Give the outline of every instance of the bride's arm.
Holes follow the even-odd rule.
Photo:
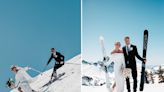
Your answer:
[[[127,67],[126,66],[125,63],[125,59],[123,55],[122,60],[123,58],[122,63],[123,68]]]

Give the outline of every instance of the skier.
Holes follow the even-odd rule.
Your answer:
[[[30,77],[25,70],[26,70],[27,70],[27,66],[26,69],[25,68],[21,68],[14,65],[12,67],[11,65],[11,70],[14,74],[15,72],[15,82],[16,80],[14,87],[19,89],[17,90],[20,92],[36,92],[33,90],[32,89],[29,84],[29,80],[32,79]],[[29,67],[28,69],[30,69]]]
[[[57,78],[57,74],[56,70],[62,66],[64,65],[64,56],[58,52],[53,48],[51,48],[51,56],[48,61],[47,64],[48,65],[51,61],[53,59],[56,61],[54,66],[53,71],[52,73],[50,82],[53,81],[53,76],[55,80],[56,76]]]

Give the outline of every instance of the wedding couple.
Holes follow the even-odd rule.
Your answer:
[[[114,61],[115,65],[114,63],[115,80],[115,83],[113,87],[114,88],[116,89],[116,92],[123,92],[124,90],[124,81],[126,78],[127,91],[130,92],[131,92],[130,85],[130,80],[127,74],[126,76],[126,73],[128,73],[132,75],[133,81],[133,92],[136,92],[137,90],[137,70],[136,61],[135,57],[136,57],[143,62],[147,63],[146,62],[146,59],[140,57],[140,55],[138,53],[137,48],[136,46],[131,44],[130,42],[130,38],[128,36],[124,38],[125,44],[125,45],[122,49],[120,48],[121,46],[120,42],[116,42],[115,44],[115,48],[114,49],[111,53],[111,60]],[[128,69],[131,72],[127,72]]]

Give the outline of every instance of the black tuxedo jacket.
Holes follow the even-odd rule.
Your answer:
[[[64,56],[58,52],[56,52],[56,55],[57,57],[54,56],[52,52],[51,56],[48,61],[47,64],[48,65],[53,58],[56,62],[60,63],[61,61],[64,62]]]
[[[127,55],[127,50],[125,49],[127,49],[125,45],[122,49],[123,49],[123,50],[125,61],[126,68],[129,68],[136,69],[136,61],[135,57],[136,57],[143,62],[144,61],[143,57],[142,59],[138,53],[137,48],[135,45],[131,45],[130,48],[130,49]]]

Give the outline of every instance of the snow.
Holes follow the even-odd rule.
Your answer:
[[[106,88],[106,84],[105,84],[101,86],[86,86],[82,85],[81,87],[81,55],[78,55],[73,58],[67,61],[65,65],[58,70],[58,74],[61,73],[65,72],[66,74],[60,78],[48,87],[48,92],[108,92],[108,90]],[[93,79],[101,80],[105,81],[105,75],[104,71],[103,71],[96,67],[92,65],[88,65],[84,64],[82,66],[82,76],[88,76],[93,77]],[[41,74],[35,77],[34,79],[35,81],[30,84],[33,89],[36,90],[41,90],[40,88],[46,83],[50,80],[51,72],[52,74],[52,69],[45,71],[41,76]],[[156,81],[155,84],[145,84],[144,91],[145,92],[163,92],[164,88],[164,83],[158,84]],[[138,66],[138,88],[139,90],[140,76],[140,71],[139,67],[141,66]],[[15,89],[11,91],[9,92],[19,92]],[[125,85],[124,92],[127,92],[126,87]],[[157,80],[157,75],[156,78],[155,80]],[[42,92],[44,91],[40,91],[38,92]],[[131,86],[132,88],[132,83]]]
[[[73,58],[67,61],[64,66],[63,66],[57,70],[58,75],[59,74],[65,72],[65,75],[59,78],[60,79],[56,81],[49,86],[48,91],[45,92],[80,92],[81,90],[81,75],[80,77],[81,73],[81,55],[78,55]],[[43,92],[41,88],[43,85],[47,83],[50,79],[51,74],[53,69],[49,69],[51,70],[48,70],[39,75],[34,78],[35,80],[34,82],[30,83],[30,85],[33,89],[37,91],[40,90],[39,92]],[[9,91],[12,92],[19,92],[15,89],[11,90],[13,91]],[[44,88],[42,89],[44,89],[48,88],[46,87]]]
[[[97,67],[93,65],[86,64],[82,64],[82,76],[88,76],[94,79],[94,77],[97,77],[97,79],[101,79],[105,80],[105,75],[104,71],[102,71]],[[158,80],[158,76],[156,75],[154,75],[155,79],[154,78],[155,84],[145,84],[144,87],[144,91],[142,92],[163,92],[164,88],[164,83],[160,83],[159,85]],[[95,86],[91,85],[85,86],[87,85],[82,85],[81,89],[83,90],[80,92],[108,92],[107,87],[106,89],[106,84],[105,84],[101,86]],[[138,79],[138,85],[137,89],[138,91],[136,92],[140,92],[139,89],[140,80],[141,72],[140,74],[141,70],[141,64],[137,64],[138,75],[137,79],[138,77],[137,81]],[[130,79],[131,85],[131,89],[133,92],[132,88],[133,90],[132,86],[133,88],[133,82],[132,78],[130,78],[131,80]],[[125,85],[124,91],[122,92],[127,92],[126,86],[126,82],[124,85]],[[153,71],[150,69],[145,69],[149,71],[147,72]],[[116,92],[116,90],[112,91],[115,92]],[[113,75],[110,77],[114,77]]]
[[[144,91],[142,92],[163,92],[164,88],[164,83],[162,84],[145,84]],[[81,90],[82,88],[82,92],[108,92],[108,90],[107,90],[105,85],[103,86],[82,86]],[[125,87],[123,92],[127,92],[126,88]],[[136,91],[139,92],[141,91]],[[115,91],[114,90],[114,92],[115,92]]]
[[[159,67],[161,66],[161,69],[164,69],[164,65],[162,65],[159,66],[158,64],[156,67],[155,65],[152,69],[155,71],[158,71],[159,69]]]
[[[106,78],[102,75],[105,75],[105,72],[104,72],[98,68],[97,68],[93,65],[82,65],[82,71],[83,69],[82,76],[87,76],[85,75],[92,77],[96,77],[103,76],[101,77]]]

